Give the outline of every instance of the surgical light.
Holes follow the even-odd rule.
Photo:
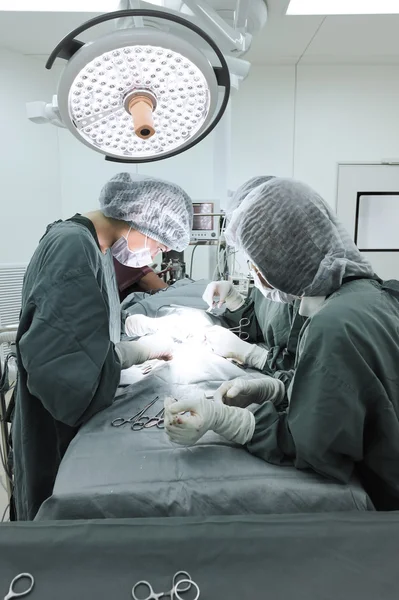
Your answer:
[[[106,14],[92,19],[72,32],[57,45],[45,66],[50,69],[58,56],[68,60],[59,83],[56,108],[63,124],[84,144],[105,155],[107,159],[123,162],[146,162],[167,158],[192,147],[212,131],[223,114],[228,102],[230,87],[229,71],[223,55],[210,37],[194,24],[178,16],[153,10],[126,10]],[[132,16],[163,18],[186,27],[206,41],[218,58],[221,67],[213,67],[206,56],[192,44],[174,34],[147,27],[120,29],[86,44],[76,40],[75,36],[89,28],[111,19],[118,19]],[[219,87],[224,88],[223,101],[219,102]]]
[[[121,30],[103,37],[77,52],[68,63],[59,87],[59,108],[62,120],[77,137],[81,137],[83,141],[110,156],[121,157],[145,157],[171,152],[195,136],[207,123],[217,97],[217,81],[212,67],[201,54],[184,41],[161,31],[134,30],[134,46],[129,45],[132,35],[132,30]],[[102,48],[110,49],[102,53]]]

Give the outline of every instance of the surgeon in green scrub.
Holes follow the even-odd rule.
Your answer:
[[[165,426],[171,440],[182,445],[194,444],[207,430],[213,430],[228,439],[244,446],[253,454],[273,464],[295,466],[299,469],[307,469],[346,484],[354,473],[358,475],[377,510],[399,510],[399,281],[382,282],[374,273],[372,266],[361,254],[336,216],[318,194],[305,184],[289,179],[276,178],[264,184],[245,200],[233,216],[230,226],[235,242],[249,257],[263,286],[301,299],[300,313],[308,317],[300,335],[295,364],[295,373],[288,392],[288,407],[281,411],[278,404],[285,393],[283,383],[274,377],[241,378],[224,383],[215,394],[215,402],[203,397],[166,401]]]
[[[214,281],[207,286],[203,298],[210,308],[224,306],[226,310],[223,314],[224,328],[216,326],[207,332],[208,343],[215,353],[223,357],[235,359],[241,363],[281,380],[287,388],[292,378],[298,340],[300,331],[307,319],[299,314],[300,302],[293,296],[276,290],[266,289],[261,284],[254,268],[250,265],[255,286],[246,300],[229,281]],[[231,199],[226,215],[229,224],[235,212],[239,208],[244,200],[258,188],[275,177],[269,176],[255,176],[241,185]],[[248,319],[249,325],[240,328],[246,337],[245,342],[227,328],[237,328],[242,319]],[[227,241],[234,247],[234,236]]]
[[[19,374],[12,430],[16,513],[18,520],[32,520],[43,502],[51,495],[59,464],[78,428],[99,411],[111,405],[120,379],[121,370],[154,358],[169,359],[171,355],[171,341],[157,336],[149,336],[137,342],[120,342],[121,322],[120,307],[112,258],[127,266],[139,268],[150,263],[158,252],[171,249],[182,251],[189,243],[192,220],[192,202],[186,193],[177,185],[157,179],[121,173],[111,179],[100,192],[100,210],[49,225],[28,266],[22,292],[22,308],[16,344]]]

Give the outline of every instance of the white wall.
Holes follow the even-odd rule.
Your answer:
[[[291,66],[269,67],[253,66],[248,77],[243,83],[239,91],[232,96],[232,166],[229,186],[234,190],[251,176],[260,175],[292,176],[294,130],[295,68]]]
[[[295,163],[294,176],[310,184],[335,208],[336,202],[337,162],[355,162],[380,161],[385,158],[399,157],[399,66],[303,66],[298,69],[298,80],[296,106]]]
[[[25,110],[25,102],[49,98],[53,92],[52,76],[45,70],[41,62],[0,48],[0,78],[1,82],[0,105],[0,130],[1,134],[0,155],[1,192],[0,241],[0,263],[23,263],[28,261],[45,229],[45,225],[61,216],[61,204],[59,178],[58,140],[55,128],[48,126],[37,126],[27,120]]]
[[[295,102],[295,66],[281,66],[271,67],[253,66],[248,77],[237,92],[232,97],[232,144],[231,157],[232,167],[230,171],[229,188],[233,191],[249,178],[258,175],[270,175],[292,177],[293,170]],[[245,256],[238,252],[231,263],[231,268],[237,274],[247,275],[248,270]]]
[[[63,218],[69,217],[71,213],[92,210],[98,207],[98,198],[101,188],[107,180],[120,171],[137,172],[173,181],[182,186],[193,199],[205,199],[212,198],[213,190],[213,179],[212,170],[213,158],[212,135],[205,139],[203,143],[184,153],[173,158],[140,166],[116,163],[105,161],[104,156],[91,150],[81,143],[71,134],[65,130],[59,130],[62,208]]]
[[[232,190],[253,175],[265,175],[292,176],[305,181],[317,189],[331,205],[335,207],[336,193],[337,163],[345,161],[377,161],[389,157],[399,158],[399,66],[298,66],[295,82],[295,68],[287,66],[267,67],[253,66],[249,76],[233,99],[232,166],[230,184]]]

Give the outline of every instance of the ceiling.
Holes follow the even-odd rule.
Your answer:
[[[334,64],[399,64],[399,15],[327,17],[286,17],[285,12],[289,0],[266,0],[269,12],[267,25],[254,40],[251,51],[244,57],[254,64]],[[95,16],[95,13],[46,13],[0,12],[0,45],[14,51],[44,60],[61,38],[84,21]],[[110,30],[115,25],[108,24],[98,27],[99,32]]]
[[[265,27],[253,42],[252,48],[245,58],[254,64],[323,64],[399,64],[399,15],[311,17],[304,16],[286,17],[285,12],[290,0],[266,0],[269,10],[268,21]]]

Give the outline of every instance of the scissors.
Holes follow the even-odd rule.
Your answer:
[[[158,396],[153,400],[143,409],[142,409],[137,413],[133,416],[127,419],[123,417],[119,417],[114,419],[110,424],[114,427],[118,427],[122,426],[126,424],[130,424],[135,423],[135,421],[140,419],[145,413],[159,398],[159,396]]]
[[[139,431],[143,429],[143,428],[147,428],[156,427],[160,429],[164,429],[164,407],[163,409],[157,413],[154,417],[150,417],[145,415],[141,417],[136,421],[132,424],[131,429],[134,431]]]
[[[178,600],[184,600],[179,592],[183,593],[189,591],[193,586],[196,590],[196,594],[193,600],[198,600],[200,593],[200,589],[196,582],[193,581],[188,573],[184,571],[179,571],[173,576],[172,589],[167,592],[162,592],[158,594],[155,593],[151,585],[148,581],[140,581],[136,583],[132,589],[132,596],[134,600],[158,600],[163,597],[168,596],[173,600],[175,598]],[[136,591],[140,586],[148,589],[148,594],[145,598],[136,596]]]
[[[230,332],[231,331],[237,335],[241,340],[245,341],[249,339],[249,334],[246,332],[242,332],[242,328],[250,325],[250,321],[248,318],[244,317],[240,319],[238,326],[230,328]]]
[[[3,600],[11,600],[12,598],[16,598],[28,595],[32,590],[34,586],[35,581],[33,576],[29,573],[21,573],[14,578],[11,582],[8,593]],[[30,583],[28,588],[24,591],[18,592],[14,591],[15,584],[22,579],[27,579]]]

